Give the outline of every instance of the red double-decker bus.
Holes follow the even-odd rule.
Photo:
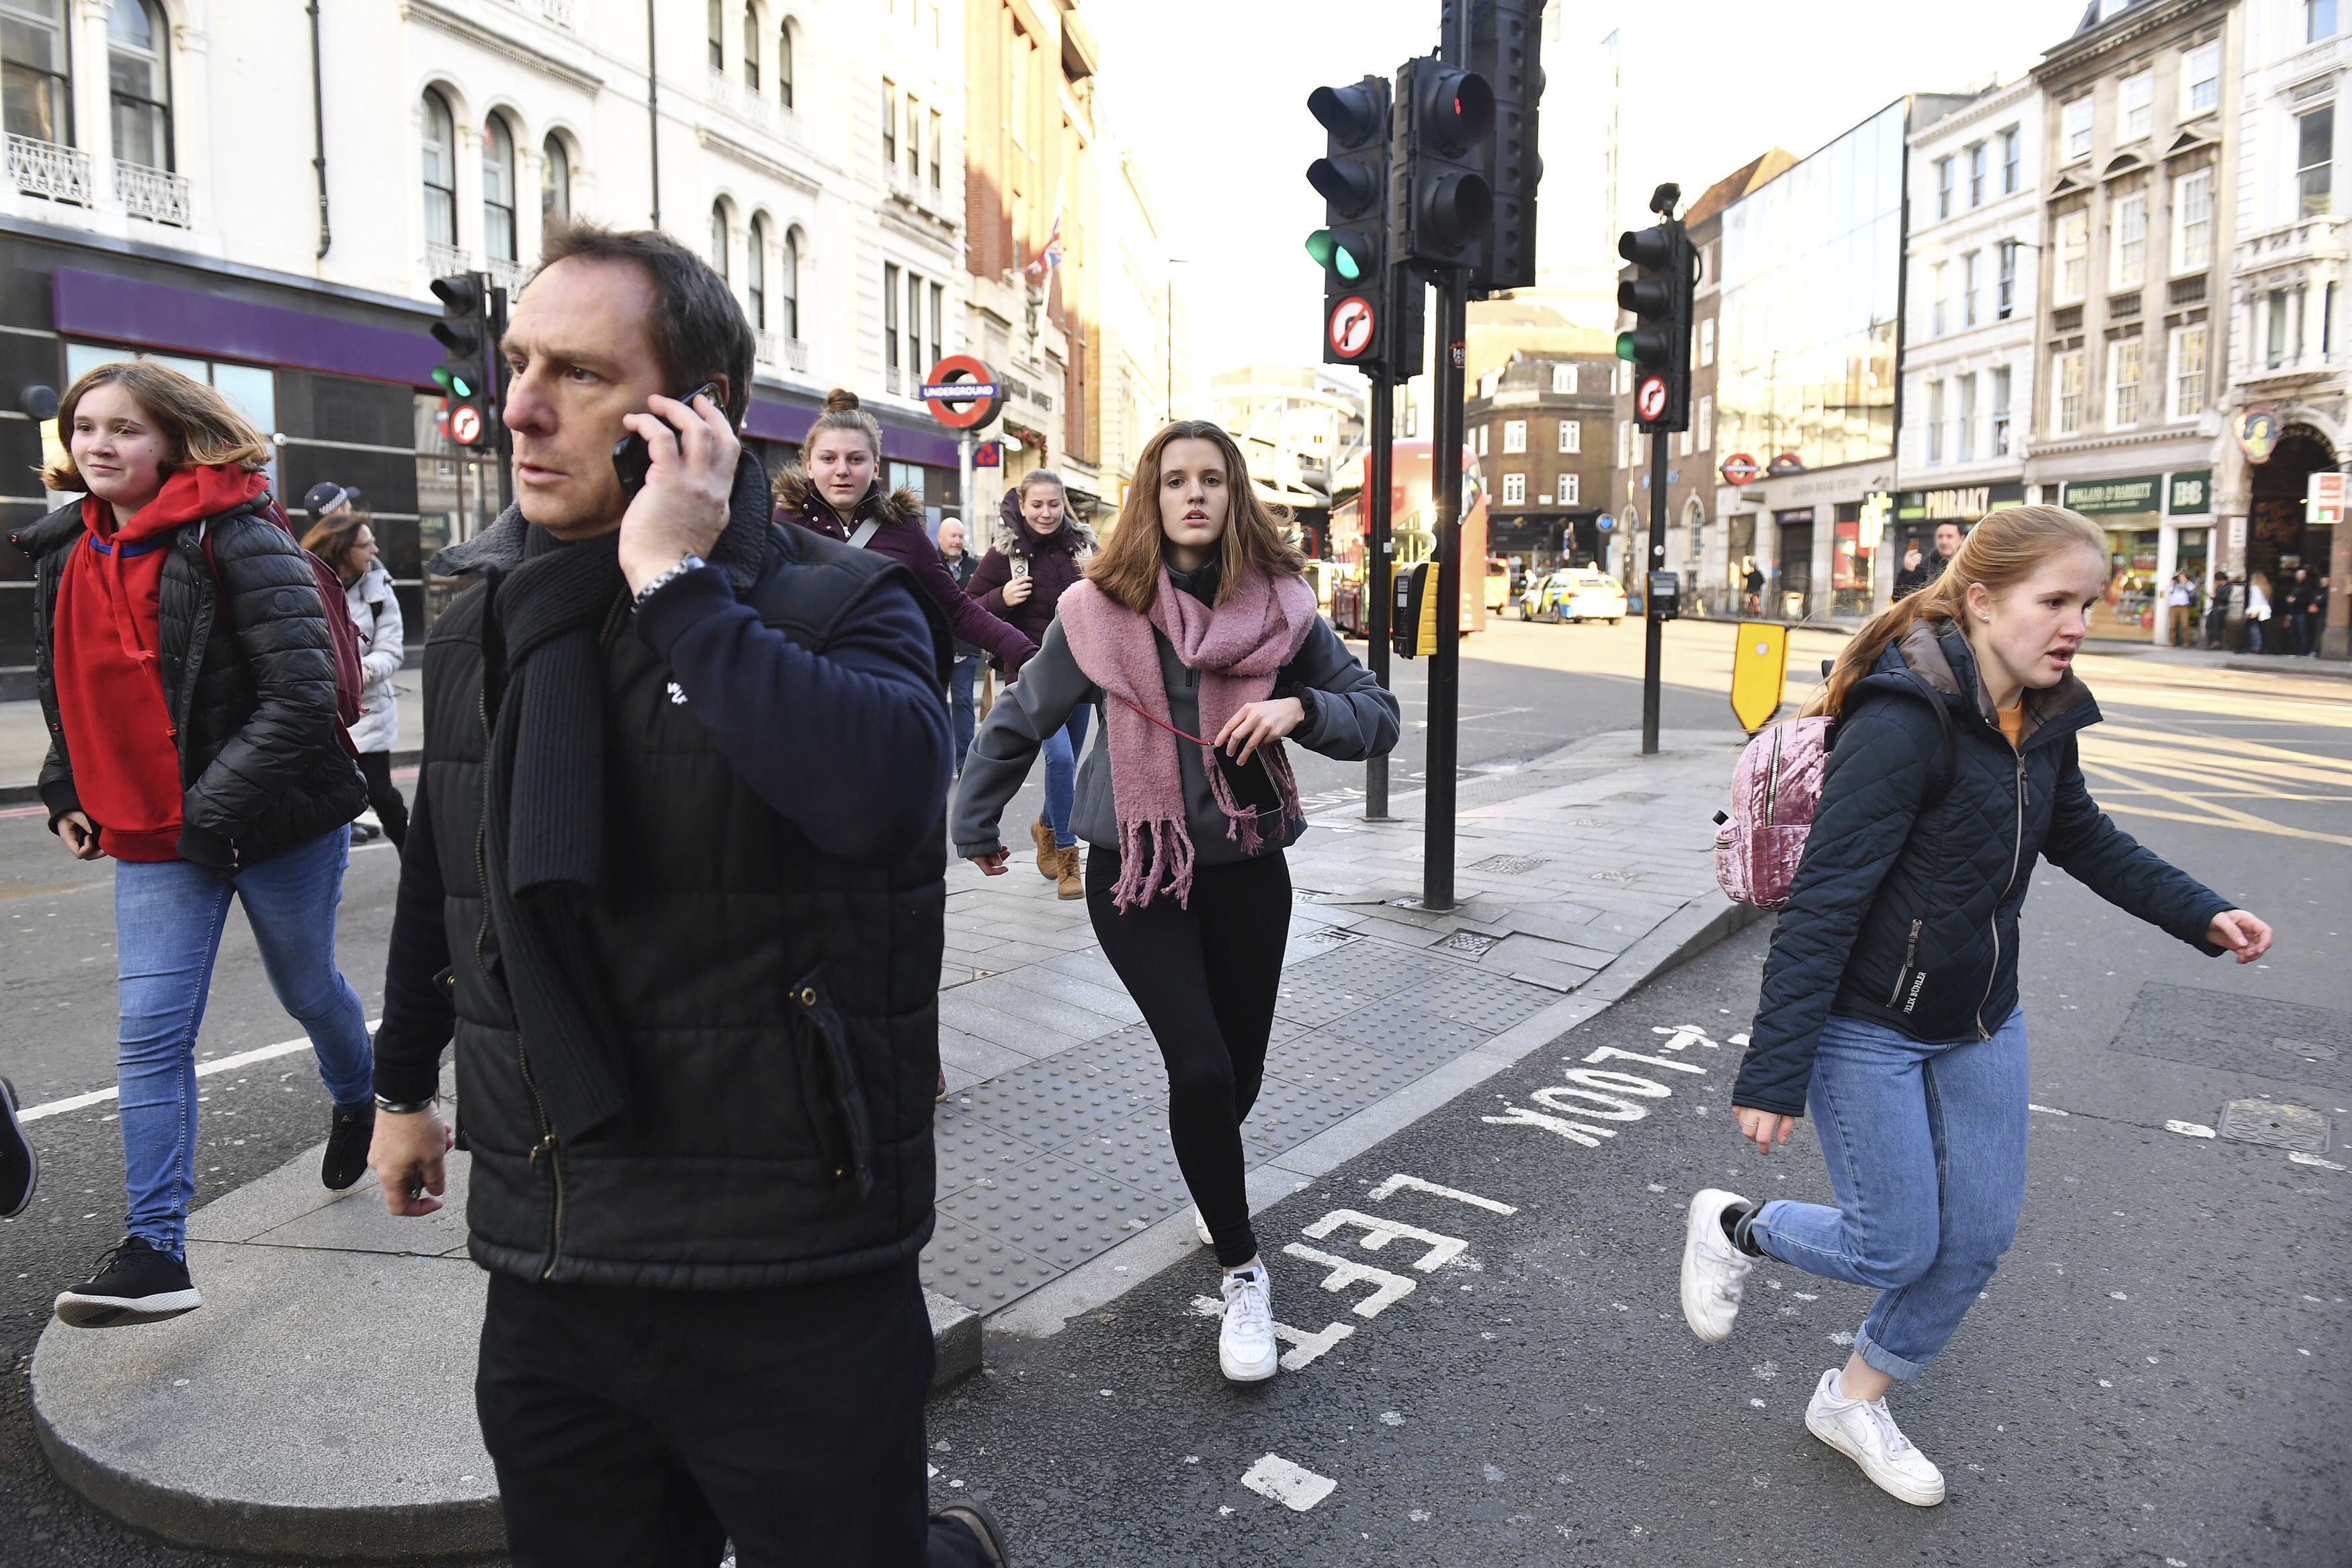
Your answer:
[[[1431,558],[1436,513],[1432,492],[1432,441],[1419,437],[1392,443],[1391,528],[1394,565],[1408,565]],[[1360,488],[1369,479],[1369,452],[1360,474],[1358,496],[1331,510],[1328,556],[1336,564],[1330,596],[1332,621],[1341,632],[1360,638],[1366,635],[1368,586]],[[1460,626],[1464,632],[1482,631],[1486,614],[1483,587],[1486,559],[1487,517],[1483,472],[1466,446],[1463,457],[1464,490],[1460,559],[1463,564]],[[1376,589],[1386,592],[1389,584],[1382,579]]]

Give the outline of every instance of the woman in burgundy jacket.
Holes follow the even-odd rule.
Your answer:
[[[1063,593],[1081,580],[1097,545],[1093,532],[1067,514],[1066,486],[1055,471],[1041,468],[1026,474],[1006,493],[991,549],[975,572],[971,590],[980,604],[1041,645]],[[1080,856],[1071,824],[1077,758],[1085,745],[1089,708],[1083,705],[1074,710],[1065,728],[1047,737],[1041,748],[1046,768],[1043,818],[1031,826],[1040,873],[1056,882],[1059,897],[1073,900],[1084,897]]]
[[[923,525],[920,505],[908,492],[887,492],[879,478],[881,428],[852,392],[836,389],[828,393],[824,413],[814,423],[803,446],[803,467],[784,469],[775,479],[774,497],[784,518],[829,538],[884,553],[906,565],[941,610],[957,639],[996,655],[1010,675],[1036,650],[1034,641],[974,601],[953,580]]]

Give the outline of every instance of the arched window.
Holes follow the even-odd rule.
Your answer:
[[[541,212],[543,224],[558,224],[570,220],[572,206],[572,169],[567,150],[560,136],[550,134],[543,144],[541,172]]]
[[[730,279],[729,256],[729,229],[727,214],[723,204],[715,203],[710,214],[711,234],[710,263],[722,280]]]
[[[455,190],[455,123],[446,99],[437,89],[427,89],[422,97],[423,121],[421,151],[426,242],[449,246],[456,246]]]
[[[790,229],[784,237],[779,277],[779,328],[786,339],[797,340],[801,337],[798,312],[798,287],[802,238],[799,229]]]
[[[173,167],[168,69],[165,48],[169,30],[149,0],[112,0],[108,24],[114,156],[130,162],[164,171]]]
[[[766,229],[764,220],[755,215],[749,225],[747,243],[747,302],[751,323],[755,329],[764,332],[768,327],[765,302],[766,268]]]
[[[744,16],[742,33],[744,82],[755,97],[761,89],[761,42],[759,18],[756,6],[747,5]]]
[[[5,52],[5,70],[0,70],[0,104],[5,106],[5,129],[9,133],[60,144],[71,140],[70,96],[68,71],[66,0],[5,0],[5,28],[0,46]]]
[[[793,25],[787,20],[779,28],[776,70],[781,105],[788,109],[793,108],[794,103],[793,74],[794,65],[794,41]]]
[[[484,241],[487,254],[492,259],[512,261],[517,257],[515,150],[512,137],[502,116],[493,114],[486,117],[482,143],[483,163]]]
[[[711,70],[724,72],[723,35],[723,0],[709,0],[708,12],[708,38],[709,64]]]

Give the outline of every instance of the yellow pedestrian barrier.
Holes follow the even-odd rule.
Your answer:
[[[1790,629],[1780,622],[1742,622],[1737,626],[1738,640],[1732,669],[1730,701],[1735,716],[1751,736],[1773,721],[1783,705]]]

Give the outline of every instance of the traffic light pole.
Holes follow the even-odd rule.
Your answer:
[[[499,516],[513,503],[511,433],[503,421],[504,382],[501,345],[509,325],[508,297],[504,287],[494,287],[489,293],[489,329],[485,346],[485,386],[491,393],[487,413],[492,431],[499,463]]]
[[[1462,565],[1460,531],[1463,484],[1467,275],[1457,267],[1441,273],[1432,440],[1432,490],[1436,514],[1434,549],[1437,632],[1427,676],[1425,833],[1423,908],[1437,912],[1454,909]]]
[[[1643,700],[1642,755],[1654,755],[1659,749],[1663,622],[1654,588],[1654,575],[1665,570],[1665,532],[1668,514],[1669,434],[1662,429],[1651,433],[1652,465],[1647,571],[1643,579],[1645,653]]]
[[[1386,365],[1375,366],[1370,392],[1370,445],[1366,484],[1360,495],[1359,510],[1365,528],[1361,580],[1366,616],[1368,665],[1377,683],[1385,690],[1391,686],[1391,603],[1393,593],[1389,569],[1393,550],[1391,537],[1393,389]],[[1390,814],[1388,757],[1384,754],[1367,760],[1364,821],[1393,821]]]

